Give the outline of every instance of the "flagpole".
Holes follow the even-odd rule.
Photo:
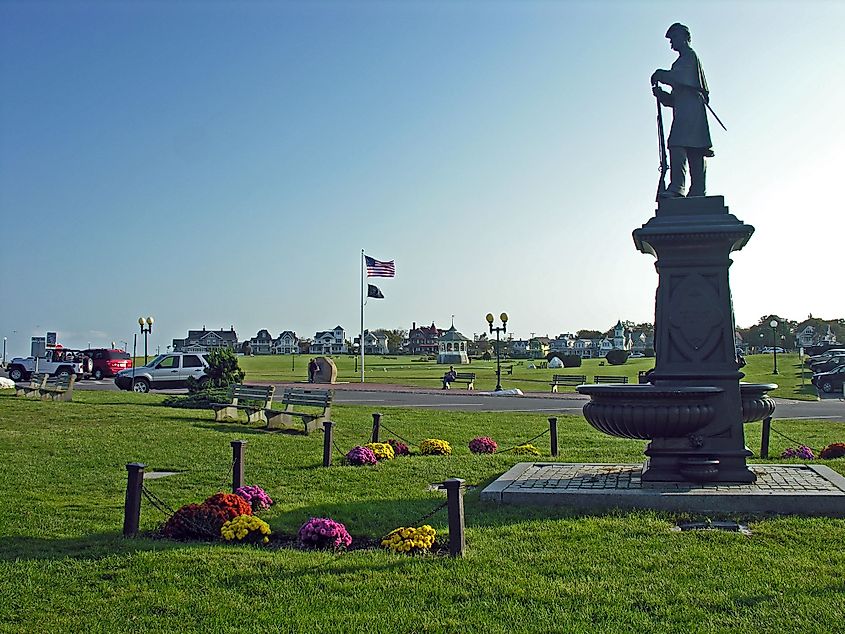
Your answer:
[[[361,251],[361,309],[360,332],[359,342],[360,358],[360,365],[361,377],[360,382],[364,384],[364,362],[365,358],[364,349],[364,301],[365,267],[365,261],[364,248]]]

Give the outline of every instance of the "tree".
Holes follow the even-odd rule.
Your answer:
[[[408,331],[399,329],[388,329],[380,328],[372,330],[372,334],[377,335],[383,335],[387,337],[387,345],[388,353],[395,354],[401,352],[403,342],[404,342],[408,335]]]
[[[469,343],[469,349],[473,357],[474,356],[479,356],[483,358],[490,358],[491,354],[492,345],[486,333],[482,333],[474,338],[476,339]]]
[[[576,332],[576,336],[580,339],[599,339],[603,337],[603,335],[600,331],[596,330],[583,329]]]
[[[233,384],[241,383],[245,376],[244,371],[239,368],[237,357],[232,349],[227,347],[210,351],[207,356],[209,366],[206,370],[206,374],[209,380],[210,385],[216,387],[227,387]]]

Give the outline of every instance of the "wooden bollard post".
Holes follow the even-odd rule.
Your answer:
[[[551,455],[554,457],[558,456],[558,447],[557,424],[557,417],[549,417],[548,420],[549,424],[550,436],[550,441]]]
[[[381,413],[372,413],[373,421],[371,440],[372,443],[379,443],[380,423]]]
[[[324,434],[323,461],[323,467],[327,467],[331,466],[332,462],[333,432],[333,422],[328,420],[323,422]]]
[[[232,479],[232,490],[233,494],[239,488],[245,486],[244,477],[244,455],[246,440],[235,440],[230,442],[233,454]]]
[[[443,482],[447,492],[447,498],[449,533],[449,544],[450,556],[455,557],[463,557],[465,550],[465,531],[463,497],[465,480],[457,478],[452,478]]]
[[[768,416],[763,419],[762,429],[760,458],[764,459],[768,459],[769,455],[769,443],[772,417]]]
[[[141,503],[144,470],[147,465],[140,463],[127,463],[126,468],[128,473],[125,500],[123,534],[126,537],[132,537],[136,535],[138,531],[140,519]]]

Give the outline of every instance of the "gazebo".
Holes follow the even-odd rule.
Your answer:
[[[462,364],[468,364],[469,360],[467,354],[467,345],[470,340],[456,330],[454,324],[438,338],[439,351],[437,360],[438,364],[447,364],[451,365]]]

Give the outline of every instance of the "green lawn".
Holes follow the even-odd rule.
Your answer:
[[[263,516],[276,532],[291,533],[310,516],[328,516],[345,523],[354,537],[373,539],[428,512],[443,499],[427,485],[454,476],[482,486],[521,459],[508,454],[480,457],[471,455],[465,445],[475,435],[492,435],[506,448],[547,428],[544,414],[436,412],[386,408],[382,423],[413,441],[436,436],[453,442],[453,457],[407,457],[367,468],[321,467],[322,437],[268,434],[241,426],[214,424],[211,412],[163,408],[157,395],[79,391],[73,403],[40,403],[0,393],[0,577],[0,632],[152,631],[405,632],[588,632],[841,631],[844,601],[845,520],[747,517],[754,535],[671,532],[677,516],[647,512],[580,515],[565,510],[483,506],[475,488],[466,497],[468,555],[463,559],[401,556],[369,549],[337,554],[120,538],[126,461],[143,461],[152,469],[184,471],[179,475],[147,482],[147,487],[173,506],[201,500],[229,480],[230,439],[247,438],[247,481],[264,486],[278,503]],[[581,417],[560,417],[562,461],[640,462],[643,442],[616,440],[592,430]],[[369,408],[337,406],[333,409],[338,444],[346,450],[366,439],[371,421]],[[842,427],[819,421],[777,421],[778,430],[814,447],[843,440]],[[144,503],[141,528],[151,530],[164,518]],[[749,447],[758,450],[760,425],[747,425]],[[442,534],[447,519],[442,511],[429,522]],[[773,434],[772,456],[783,450],[788,442]],[[845,474],[843,460],[824,463]],[[547,452],[547,436],[535,442]]]
[[[507,375],[503,370],[502,383],[504,388],[519,388],[526,392],[549,392],[553,374],[586,375],[589,383],[596,374],[628,376],[630,383],[637,383],[638,372],[650,369],[654,366],[654,358],[628,359],[623,366],[611,366],[603,360],[593,359],[584,360],[582,367],[561,369],[530,369],[533,360],[506,360],[502,367],[513,366],[513,375]],[[424,362],[414,361],[420,357],[407,356],[389,357],[374,356],[365,358],[366,382],[409,385],[432,388],[440,387],[442,375],[447,368],[432,361]],[[772,373],[772,357],[768,355],[754,355],[747,357],[746,376],[745,381],[760,383],[777,383],[780,387],[771,394],[782,397],[808,400],[817,398],[817,392],[809,381],[811,374],[806,370],[803,388],[801,382],[801,365],[797,354],[778,355],[779,373],[776,377]],[[248,381],[301,381],[306,379],[308,356],[302,355],[292,359],[290,355],[239,357],[239,363],[246,372]],[[475,361],[468,366],[462,366],[460,370],[476,372],[477,376],[475,388],[479,390],[493,390],[496,384],[496,361]],[[357,358],[350,356],[338,356],[333,358],[338,368],[338,381],[360,382],[360,373],[357,369]],[[559,393],[574,392],[574,386],[560,386]]]

